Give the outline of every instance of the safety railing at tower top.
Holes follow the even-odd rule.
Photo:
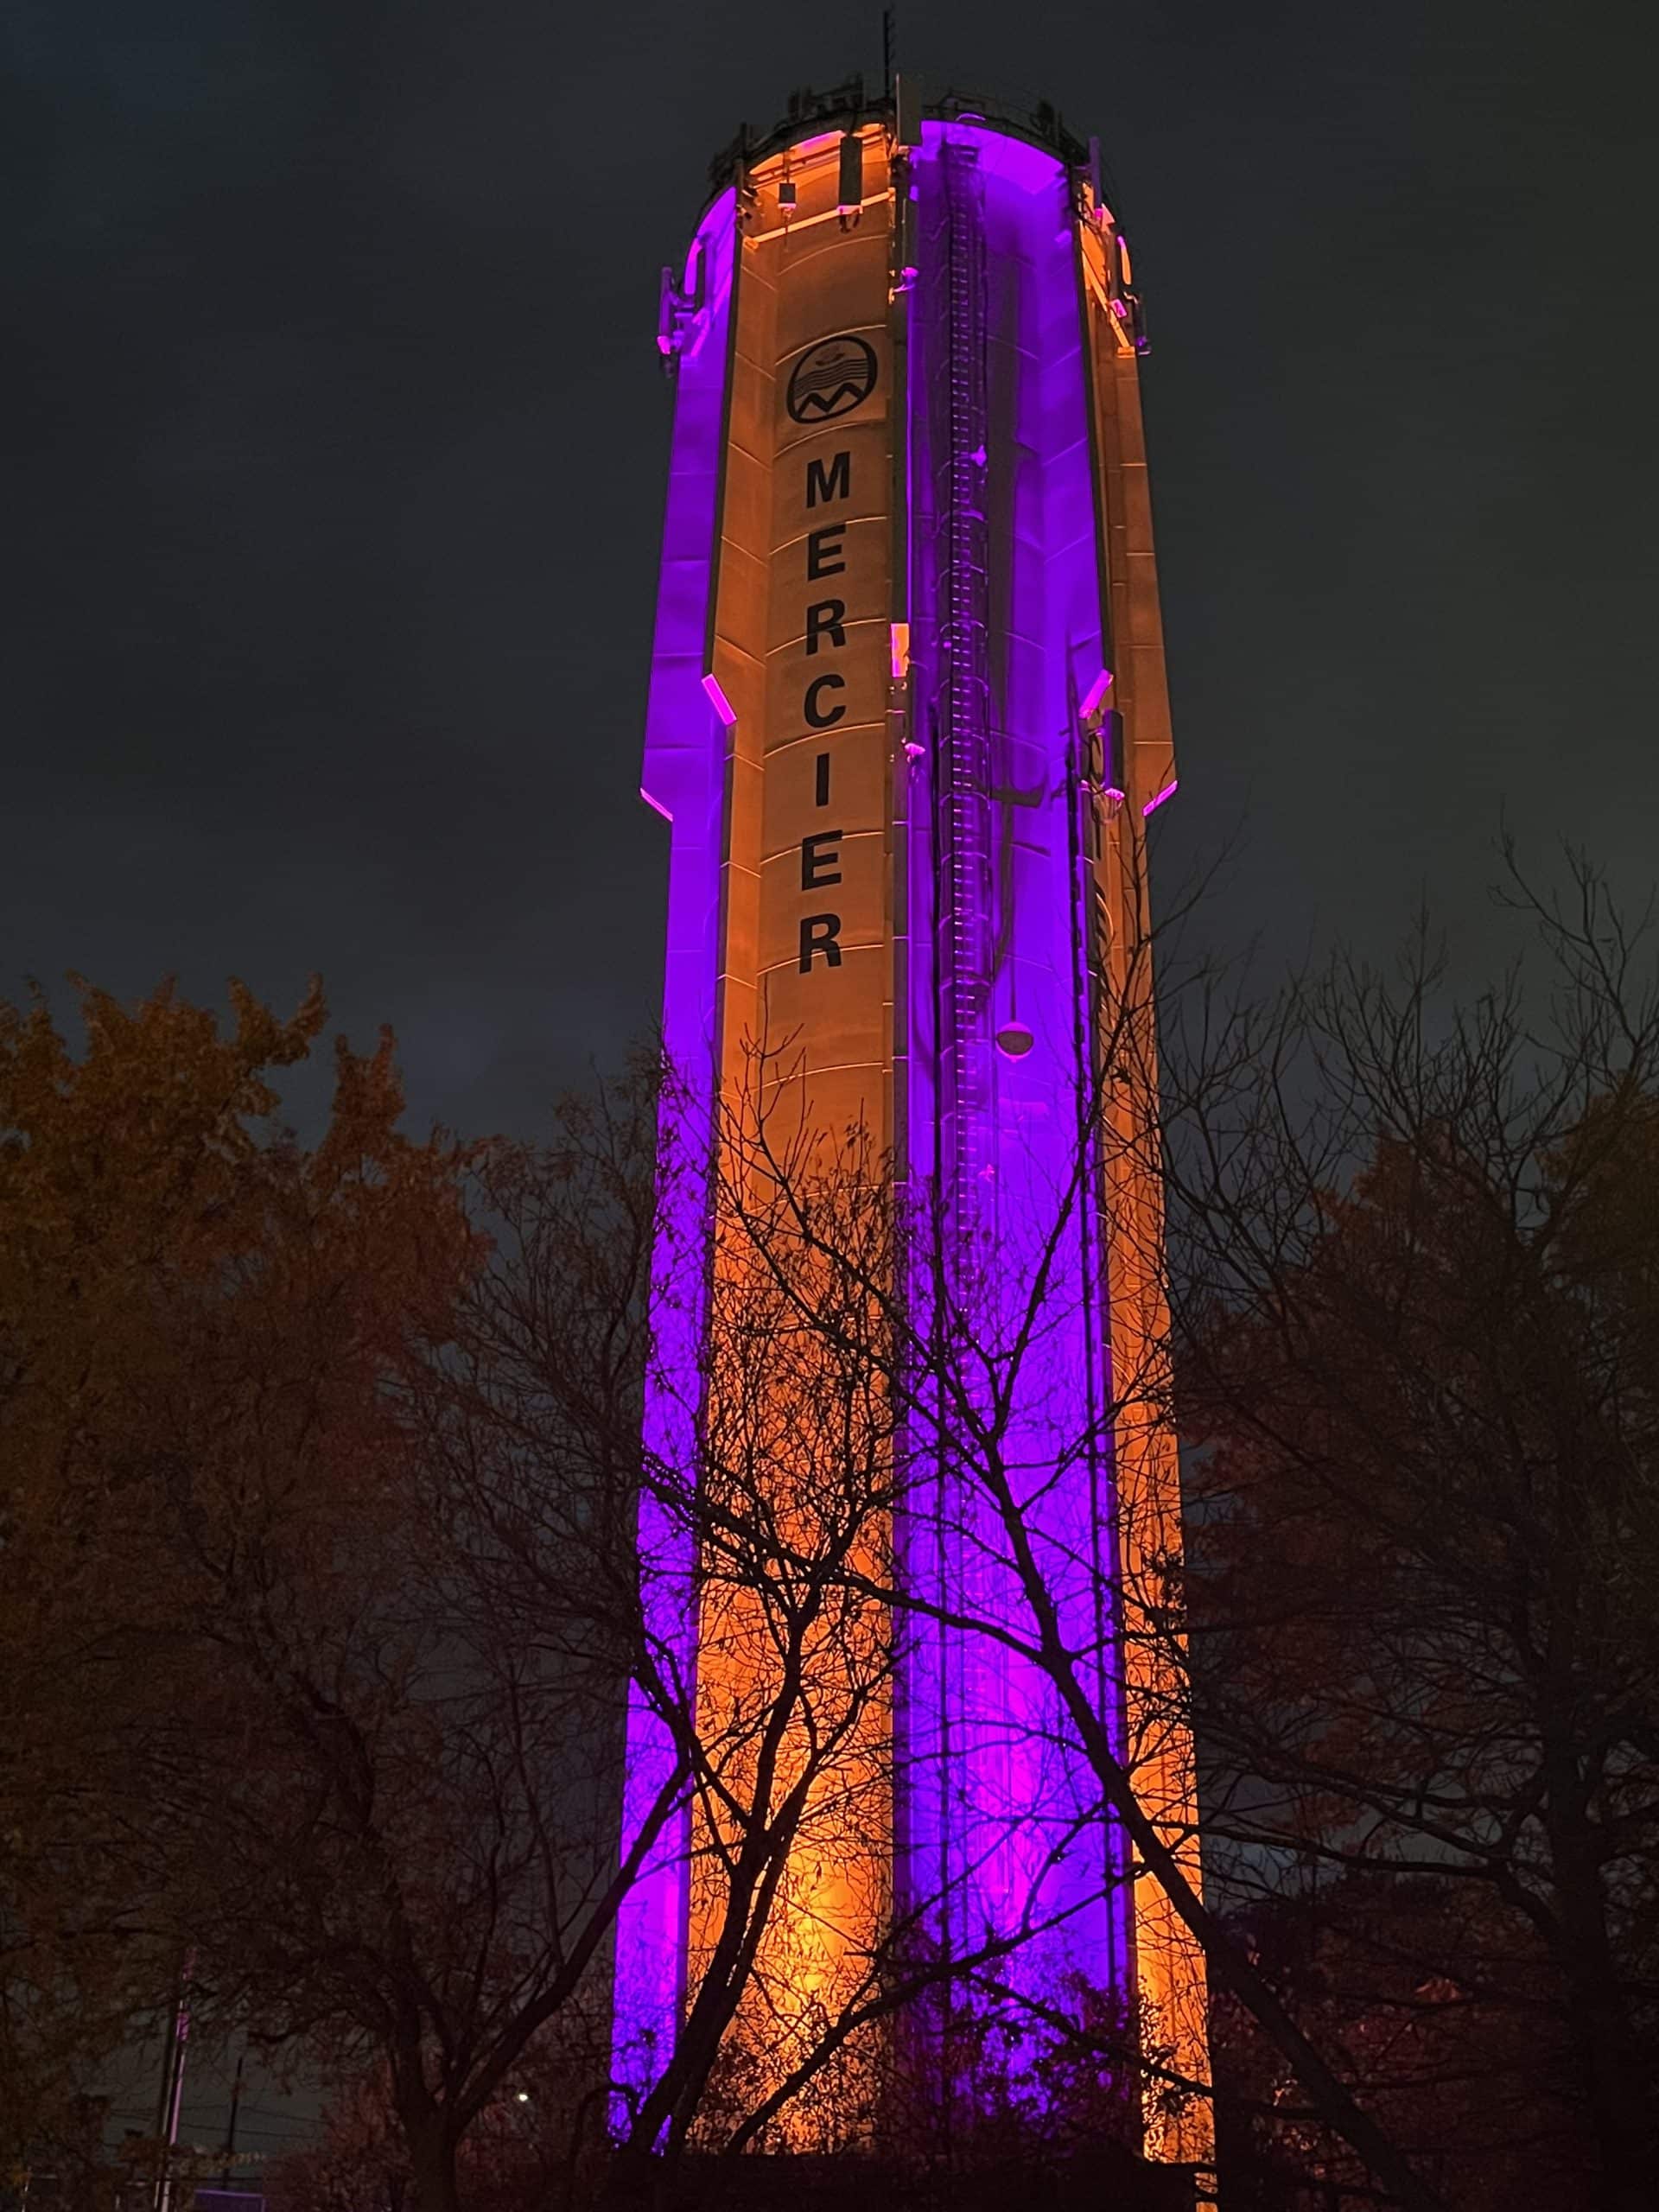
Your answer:
[[[768,129],[759,130],[746,123],[709,163],[710,188],[716,193],[738,181],[747,168],[814,130],[849,129],[863,124],[893,119],[893,97],[867,85],[861,73],[821,92],[804,87],[791,95],[785,116]],[[905,85],[917,98],[920,113],[930,120],[982,120],[1043,146],[1072,168],[1086,165],[1090,158],[1090,147],[1071,131],[1052,104],[1033,95],[958,86],[938,77],[905,71]]]

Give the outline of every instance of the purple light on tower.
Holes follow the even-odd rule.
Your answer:
[[[1086,969],[1089,884],[1079,851],[1079,727],[1108,690],[1093,446],[1071,177],[1054,154],[978,123],[926,123],[913,170],[920,249],[911,320],[910,485],[912,714],[934,734],[912,766],[901,812],[907,827],[907,1077],[900,1139],[912,1189],[933,1193],[947,1281],[993,1355],[1011,1346],[1027,1299],[1039,1319],[1034,1350],[1022,1361],[1006,1446],[1072,1645],[1101,1654],[1096,1694],[1116,1721],[1122,1701],[1096,1607],[1112,1528],[1097,1174],[1083,1137],[1094,1070]],[[1042,1675],[984,1635],[912,1627],[898,1717],[906,1777],[899,1889],[949,1948],[1046,1923],[1005,1966],[1004,1977],[1038,1993],[1069,1969],[1121,1991],[1131,1969],[1119,1838]],[[905,1574],[933,1603],[1022,1630],[1028,1622],[1001,1536],[971,1468],[954,1468],[940,1452],[931,1507],[912,1510],[902,1530]],[[986,1249],[995,1249],[999,1311],[979,1282]],[[1020,1036],[1017,1055],[993,1049],[1007,1034]]]
[[[665,273],[663,336],[678,365],[671,468],[648,703],[643,795],[671,824],[662,1035],[664,1057],[674,1075],[659,1130],[659,1232],[652,1273],[652,1349],[643,1440],[646,1460],[680,1475],[694,1468],[709,1216],[707,1135],[713,1108],[722,798],[728,721],[705,684],[713,606],[735,234],[734,193],[726,191],[711,206],[693,241],[683,291]],[[613,2029],[613,2080],[626,2099],[648,2090],[671,2043],[683,1996],[690,1840],[688,1807],[681,1803],[665,1824],[618,1916]],[[696,1675],[695,1560],[690,1531],[664,1511],[648,1485],[641,1497],[639,1530],[643,1618],[649,1656],[669,1697],[689,1695]],[[676,1755],[659,1705],[634,1685],[628,1706],[621,1847],[632,1848],[674,1777]]]

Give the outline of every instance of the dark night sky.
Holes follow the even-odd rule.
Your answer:
[[[531,1127],[552,1086],[646,1030],[655,1014],[664,836],[635,794],[670,404],[652,347],[658,264],[678,253],[702,198],[705,160],[743,118],[770,123],[791,86],[878,61],[878,9],[409,0],[11,0],[6,13],[4,453],[7,582],[0,995],[74,967],[126,994],[175,970],[188,993],[216,999],[229,972],[287,1003],[315,967],[353,1033],[397,1027],[416,1111],[471,1128]],[[1421,892],[1479,951],[1500,817],[1543,859],[1561,834],[1585,841],[1636,888],[1652,874],[1656,305],[1648,10],[1491,0],[1144,9],[934,2],[903,10],[904,51],[963,81],[1035,87],[1105,140],[1153,322],[1147,397],[1183,785],[1160,861],[1179,880],[1237,832],[1243,844],[1200,926],[1223,949],[1262,932],[1276,952],[1339,931],[1376,951],[1398,938]]]

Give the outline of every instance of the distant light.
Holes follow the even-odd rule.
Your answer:
[[[530,2093],[522,2089],[516,2093],[516,2100],[521,2104],[525,2104],[531,2101]]]

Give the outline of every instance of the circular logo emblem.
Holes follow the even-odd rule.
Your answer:
[[[868,397],[876,384],[878,365],[874,352],[864,340],[855,335],[840,335],[819,342],[800,355],[791,375],[786,397],[787,414],[798,423],[817,423],[852,411]]]

